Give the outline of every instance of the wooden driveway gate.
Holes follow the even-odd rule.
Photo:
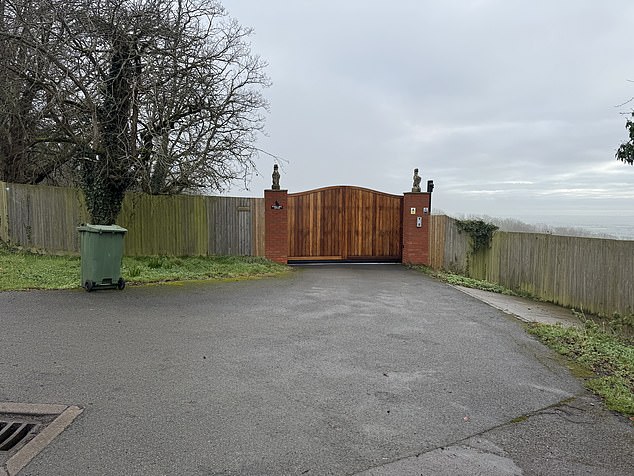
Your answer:
[[[353,186],[339,186],[324,188],[300,193],[288,194],[288,261],[306,260],[401,261],[403,243],[402,238],[403,196],[389,194]]]

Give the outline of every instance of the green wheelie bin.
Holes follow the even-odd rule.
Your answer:
[[[81,284],[88,292],[100,288],[116,288],[123,291],[126,283],[121,276],[121,267],[123,255],[123,242],[126,229],[116,225],[96,225],[86,224],[79,227],[81,252]]]

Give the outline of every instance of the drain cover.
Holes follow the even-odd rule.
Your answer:
[[[82,409],[76,406],[38,404],[0,403],[0,476],[14,476],[58,435],[81,413]]]
[[[26,442],[27,437],[37,429],[39,425],[33,422],[27,422],[20,419],[13,418],[7,421],[0,420],[0,452],[7,452],[12,450],[22,444]]]

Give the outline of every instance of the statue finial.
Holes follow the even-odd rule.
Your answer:
[[[421,177],[418,174],[418,168],[415,168],[414,171],[413,181],[412,192],[421,192],[421,188],[420,185],[421,181]]]
[[[278,166],[276,163],[273,168],[272,181],[272,190],[280,190],[280,174],[278,170]]]

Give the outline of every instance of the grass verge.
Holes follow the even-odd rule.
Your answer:
[[[604,329],[592,320],[586,319],[583,327],[579,328],[533,323],[528,326],[528,331],[545,344],[582,367],[591,371],[595,375],[586,380],[586,387],[603,398],[608,408],[632,417],[634,413],[634,347],[631,339],[617,333]]]
[[[415,269],[449,284],[488,291],[506,295],[526,297],[532,298],[532,296],[527,293],[519,293],[497,284],[460,275],[444,271],[437,271],[425,266],[416,266]]]
[[[545,344],[573,362],[574,374],[579,377],[584,378],[586,387],[603,398],[608,408],[629,416],[634,422],[634,314],[622,316],[615,314],[609,318],[595,316],[588,318],[582,312],[571,311],[584,323],[583,327],[565,327],[558,325],[534,323],[528,325],[528,331]],[[442,271],[435,271],[425,267],[415,267],[420,271],[450,284],[515,296],[525,297],[537,300],[531,294],[514,292],[500,285]]]
[[[219,257],[123,257],[122,275],[128,284],[152,283],[172,281],[193,280],[246,279],[280,275],[288,271],[288,267],[257,257],[217,256]],[[51,289],[66,289],[80,287],[80,258],[73,256],[61,256],[43,255],[0,248],[0,290]]]

